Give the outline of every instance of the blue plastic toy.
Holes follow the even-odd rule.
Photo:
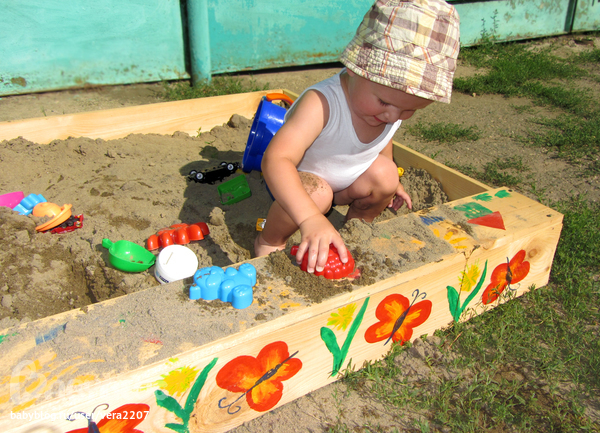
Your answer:
[[[13,208],[13,210],[19,212],[20,215],[29,215],[37,204],[48,201],[40,194],[30,194],[23,198],[20,203]]]
[[[222,301],[231,303],[234,308],[239,309],[244,309],[251,305],[253,301],[253,287],[256,283],[256,270],[254,266],[247,263],[239,265],[239,270],[230,267],[225,270],[216,266],[201,268],[193,276],[194,283],[190,288],[190,292],[189,296],[191,300],[196,300],[201,298],[205,300],[213,300],[218,298]]]
[[[273,100],[283,100],[292,105],[292,100],[284,94],[275,93],[269,94],[262,98],[259,104],[253,121],[243,157],[242,164],[242,170],[247,173],[254,171],[261,171],[261,164],[263,155],[269,143],[275,134],[283,125],[286,109],[271,102]]]

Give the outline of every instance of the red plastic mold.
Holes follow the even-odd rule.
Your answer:
[[[201,222],[199,223],[189,225],[184,223],[171,225],[170,227],[159,230],[156,235],[150,236],[147,241],[147,249],[150,251],[169,246],[174,244],[183,245],[187,244],[192,241],[201,240],[210,233],[206,223]]]
[[[82,227],[83,227],[83,214],[79,215],[71,215],[66,221],[50,230],[49,229],[50,233],[57,234],[66,233],[71,232]]]
[[[326,264],[322,272],[315,271],[313,275],[322,275],[328,279],[340,279],[348,276],[354,272],[355,262],[349,250],[348,252],[348,262],[345,264],[341,262],[338,251],[335,246],[330,245],[328,257]],[[308,255],[305,253],[300,267],[303,271],[307,271],[308,259]],[[299,247],[295,244],[291,249],[291,254],[295,256]]]

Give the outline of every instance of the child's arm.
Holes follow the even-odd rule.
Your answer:
[[[344,243],[337,231],[319,209],[304,189],[297,168],[304,154],[321,132],[326,124],[329,116],[329,108],[325,98],[318,92],[308,91],[296,104],[292,113],[270,142],[262,159],[262,172],[273,196],[301,231],[302,240],[295,259],[300,263],[305,253],[309,253],[308,268],[309,272],[316,270],[322,271],[326,263],[330,243],[336,247],[343,263],[347,263],[347,251]]]
[[[406,192],[403,187],[400,182],[396,191],[395,195],[390,202],[389,207],[396,211],[406,202],[408,208],[412,210],[412,202],[410,196]],[[393,143],[391,139],[386,146],[380,153],[380,154],[389,158],[393,161]]]

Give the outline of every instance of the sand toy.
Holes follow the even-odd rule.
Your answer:
[[[206,223],[201,222],[189,225],[184,223],[171,225],[170,227],[159,230],[156,235],[151,235],[147,240],[147,249],[151,251],[155,250],[159,248],[164,248],[174,244],[183,245],[187,244],[192,241],[202,240],[205,236],[209,235],[210,232]]]
[[[146,270],[155,263],[156,258],[152,253],[141,246],[126,240],[120,240],[114,243],[108,239],[103,239],[102,244],[103,247],[108,249],[110,263],[117,269],[127,272],[142,272]]]
[[[256,269],[252,264],[245,263],[240,265],[238,269],[230,267],[226,269],[214,266],[199,269],[194,275],[194,283],[190,288],[190,300],[196,300],[201,298],[208,301],[219,298],[223,302],[231,303],[235,309],[244,309],[251,305],[253,301],[253,286],[257,284]]]
[[[291,105],[293,102],[287,95],[279,93],[268,94],[262,98],[255,115],[244,153],[242,163],[242,170],[247,173],[253,171],[261,171],[261,166],[262,158],[267,146],[275,134],[283,125],[286,109],[278,105],[272,103],[273,100],[282,100]]]
[[[245,175],[241,175],[219,185],[217,189],[220,197],[221,204],[226,205],[234,204],[251,196],[251,191]]]
[[[30,194],[23,198],[12,210],[19,212],[20,215],[28,215],[32,213],[33,209],[36,205],[48,201],[40,194]]]
[[[54,203],[47,202],[43,202],[38,204],[34,207],[32,212],[35,217],[46,217],[50,218],[48,221],[36,227],[36,231],[43,232],[49,230],[63,223],[68,220],[72,213],[71,209],[73,205],[69,204],[64,204],[62,208]]]
[[[314,275],[318,276],[322,275],[328,279],[339,279],[350,276],[354,272],[355,262],[349,251],[348,252],[348,262],[344,264],[341,262],[337,248],[332,245],[330,245],[328,257],[326,264],[322,272],[315,271]],[[305,253],[300,267],[303,271],[307,271],[308,263],[308,254]],[[294,245],[291,249],[292,256],[295,256],[298,250],[298,246]]]
[[[199,262],[197,257],[191,249],[182,245],[170,245],[162,250],[156,259],[155,274],[156,279],[162,284],[165,284],[185,279],[185,278],[192,277],[197,270]]]
[[[0,196],[0,206],[8,207],[12,209],[20,203],[24,197],[24,196],[23,192],[19,191],[17,192],[8,193],[1,195]]]

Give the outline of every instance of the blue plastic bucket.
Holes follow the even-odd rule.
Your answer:
[[[283,125],[286,109],[269,101],[269,94],[267,97],[263,97],[260,102],[255,115],[247,142],[242,162],[242,170],[247,173],[254,171],[261,171],[261,164],[263,155],[269,143],[275,134]]]

